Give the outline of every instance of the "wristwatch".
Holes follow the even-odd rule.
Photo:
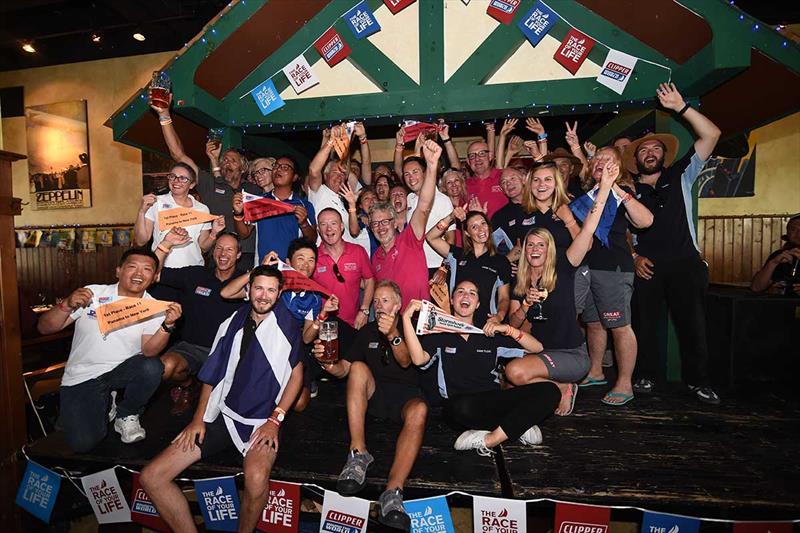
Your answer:
[[[361,308],[360,311],[362,313],[366,316],[369,317],[370,312],[369,308]]]
[[[171,325],[167,325],[165,321],[161,323],[161,327],[164,331],[171,334],[172,333],[176,330],[176,326],[174,324],[170,326]]]
[[[273,417],[279,421],[277,422],[283,422],[285,418],[285,414],[279,411],[275,411],[274,413],[273,411]]]
[[[397,335],[390,340],[391,345],[394,346],[399,346],[402,341],[402,337],[401,337],[398,335]]]

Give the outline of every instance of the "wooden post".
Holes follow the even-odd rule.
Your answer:
[[[25,398],[23,387],[18,291],[15,258],[14,216],[21,214],[21,200],[12,196],[12,162],[25,158],[25,156],[0,150],[0,414],[0,499],[0,521],[8,531],[21,531],[20,515],[14,501],[21,473],[16,453],[26,441]]]

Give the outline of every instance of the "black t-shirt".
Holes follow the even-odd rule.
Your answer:
[[[772,274],[771,279],[774,282],[783,282],[790,284],[800,283],[800,267],[792,276],[792,271],[796,260],[785,263],[781,263],[777,265]],[[768,262],[787,249],[786,248],[782,248],[770,254],[766,262]]]
[[[465,256],[462,248],[455,246],[451,246],[448,262],[450,266],[450,282],[449,286],[451,294],[461,279],[470,279],[478,284],[479,294],[479,306],[475,313],[475,325],[482,328],[492,309],[492,302],[496,301],[500,287],[511,282],[511,266],[506,257],[498,254],[492,255],[485,251],[480,257],[476,258],[472,252]]]
[[[233,190],[223,178],[217,178],[207,171],[200,169],[196,189],[200,195],[203,203],[208,207],[211,214],[225,216],[226,231],[237,232],[233,215],[232,201],[234,193],[244,190],[252,194],[261,195],[265,194],[259,188],[243,180],[239,189]],[[249,236],[241,241],[241,252],[246,253],[253,253],[255,249],[255,232],[251,232]]]
[[[422,368],[435,364],[440,365],[437,374],[440,395],[444,398],[450,398],[459,395],[489,391],[499,389],[497,357],[513,357],[522,355],[522,348],[511,338],[498,335],[492,338],[479,334],[470,334],[466,341],[461,335],[452,333],[423,335],[420,339],[422,347],[433,359]]]
[[[654,187],[640,182],[636,183],[637,198],[654,214],[654,221],[650,227],[642,229],[630,228],[636,236],[636,252],[654,261],[667,259],[673,260],[693,258],[699,255],[693,235],[694,229],[693,195],[692,188],[705,163],[695,156],[694,147],[687,154],[662,172]]]
[[[220,290],[231,281],[244,273],[237,270],[227,281],[221,281],[217,278],[213,267],[194,266],[179,268],[162,268],[160,276],[160,284],[180,290],[182,305],[182,323],[181,338],[186,342],[210,348],[213,342],[220,324],[233,314],[243,303],[239,300],[224,300],[220,295]]]
[[[531,227],[536,227],[546,229],[553,235],[554,241],[558,250],[565,250],[571,245],[573,240],[569,231],[566,227],[564,222],[553,213],[552,209],[548,209],[544,214],[538,211],[534,212]]]
[[[377,382],[387,382],[412,385],[419,385],[420,371],[412,365],[407,368],[402,368],[397,362],[393,355],[391,344],[379,330],[376,321],[367,324],[359,330],[344,358],[351,362],[360,361],[366,363]],[[398,322],[398,329],[402,338],[402,322]]]
[[[573,199],[578,197],[586,192],[582,189],[580,179],[579,177],[573,177],[570,181],[567,190],[568,195]]]
[[[572,266],[567,258],[565,250],[559,249],[557,253],[556,268],[556,284],[555,288],[542,303],[542,314],[547,320],[541,321],[532,319],[539,314],[535,305],[528,309],[526,318],[531,324],[531,334],[542,343],[545,350],[568,349],[577,348],[585,342],[584,336],[577,322],[577,311],[575,306],[574,283],[576,268]],[[514,299],[521,302],[525,300],[525,296],[513,295]]]
[[[494,231],[502,229],[511,241],[512,245],[516,244],[518,239],[521,242],[529,228],[524,228],[522,223],[528,216],[524,211],[521,205],[509,201],[506,205],[496,211],[491,220],[491,225]],[[507,254],[509,250],[502,249],[498,249],[498,253]]]
[[[618,269],[623,272],[634,272],[634,266],[630,248],[627,239],[628,220],[626,216],[627,211],[624,204],[620,202],[617,208],[616,215],[608,235],[608,247],[604,246],[602,242],[595,235],[592,247],[588,254],[588,264],[590,269],[604,271],[614,271]],[[623,186],[622,190],[630,194],[635,194],[630,188]],[[607,203],[615,201],[613,193],[609,193]]]

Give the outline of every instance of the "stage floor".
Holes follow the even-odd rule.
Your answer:
[[[685,388],[675,385],[650,396],[641,395],[625,407],[611,408],[599,402],[605,387],[581,388],[572,417],[552,417],[543,424],[544,444],[533,449],[512,442],[493,458],[481,457],[474,452],[457,452],[451,447],[459,431],[445,425],[438,410],[431,413],[423,446],[405,491],[407,500],[459,490],[475,494],[529,499],[545,497],[572,502],[638,506],[653,510],[739,520],[798,518],[800,509],[800,402],[797,396],[767,390],[723,396],[723,406],[704,406],[689,396]],[[288,481],[314,483],[333,490],[348,449],[343,383],[321,382],[319,395],[304,413],[290,413],[284,426],[274,478]],[[28,446],[28,456],[46,466],[62,466],[88,474],[119,463],[137,470],[166,445],[192,416],[169,417],[167,393],[164,389],[142,419],[149,438],[139,443],[124,446],[114,432],[90,454],[76,455],[69,453],[59,432]],[[393,454],[397,426],[369,419],[367,429],[369,450],[375,457],[363,497],[376,500],[383,488]],[[193,466],[185,475],[194,478],[228,475],[240,471],[237,455],[233,454]]]

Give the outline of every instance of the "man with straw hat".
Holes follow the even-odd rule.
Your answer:
[[[719,404],[721,399],[708,384],[708,350],[705,330],[705,300],[708,281],[708,268],[700,254],[694,222],[695,210],[693,186],[715,147],[721,133],[716,125],[684,101],[674,84],[660,84],[657,95],[662,106],[687,120],[697,138],[685,156],[676,160],[680,143],[674,135],[651,133],[636,140],[626,147],[623,160],[627,170],[638,175],[636,190],[638,198],[654,214],[654,222],[649,228],[635,231],[634,327],[639,344],[637,375],[633,389],[638,393],[652,392],[656,375],[657,337],[656,319],[663,305],[667,305],[677,333],[681,354],[683,379],[697,398],[704,403]]]
[[[580,174],[584,164],[582,160],[563,148],[560,147],[544,157],[543,161],[548,162],[553,162],[558,168],[564,180],[564,184],[565,188],[572,198],[580,196],[585,192],[581,189],[580,178]]]

